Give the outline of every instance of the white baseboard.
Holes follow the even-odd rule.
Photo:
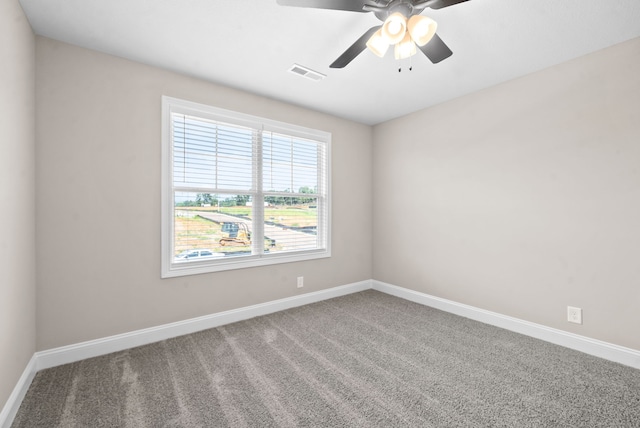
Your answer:
[[[640,351],[616,345],[556,329],[467,305],[378,281],[372,279],[372,288],[381,292],[471,319],[529,336],[615,362],[640,369]]]
[[[9,428],[30,385],[36,373],[40,370],[74,362],[160,341],[260,316],[341,296],[371,289],[371,279],[341,286],[268,302],[191,319],[75,344],[38,352],[34,354],[0,413],[0,428]]]
[[[37,361],[37,370],[40,370],[89,358],[103,355],[204,330],[304,305],[365,290],[371,289],[371,280],[349,284],[332,288],[268,302],[237,309],[135,331],[39,352],[35,354]]]
[[[35,353],[2,410],[0,414],[0,428],[9,428],[30,385],[37,371],[48,368],[139,346],[280,311],[358,292],[371,289],[478,321],[539,339],[632,367],[640,369],[640,351],[635,350],[559,330],[433,296],[423,293],[374,280],[367,280],[359,282],[228,311],[80,343]]]
[[[0,413],[0,428],[9,428],[13,421],[32,381],[37,371],[37,358],[35,353],[30,360]]]

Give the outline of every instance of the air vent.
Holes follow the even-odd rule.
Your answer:
[[[315,81],[319,81],[325,79],[326,75],[320,73],[312,70],[308,68],[294,63],[288,71],[292,73],[309,79]]]

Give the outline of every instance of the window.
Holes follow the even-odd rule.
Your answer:
[[[167,97],[162,98],[162,277],[169,277],[313,259],[330,256],[330,133],[323,132]]]

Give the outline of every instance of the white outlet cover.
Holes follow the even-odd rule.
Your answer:
[[[567,320],[572,323],[581,324],[582,324],[582,309],[580,308],[568,306],[567,309]]]

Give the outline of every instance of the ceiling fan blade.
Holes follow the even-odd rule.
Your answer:
[[[330,68],[342,68],[347,65],[366,48],[366,44],[369,39],[381,26],[376,26],[371,28],[366,32],[355,42],[339,57],[330,65]]]
[[[339,10],[358,12],[366,13],[367,11],[363,10],[364,5],[369,4],[371,1],[363,0],[277,0],[278,5],[287,6],[313,8]]]
[[[464,2],[468,1],[469,0],[438,0],[433,3],[429,4],[430,9],[439,9],[447,7]]]
[[[425,45],[419,48],[428,58],[434,64],[439,62],[451,56],[453,52],[449,48],[436,33],[433,38]]]

